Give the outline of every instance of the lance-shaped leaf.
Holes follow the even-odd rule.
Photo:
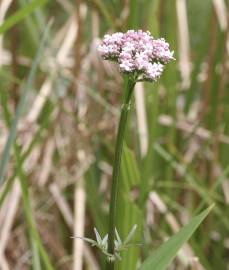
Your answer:
[[[157,249],[152,255],[147,258],[141,267],[140,270],[165,270],[171,262],[175,257],[179,250],[185,242],[187,242],[191,236],[205,218],[209,213],[213,207],[212,205],[200,214],[195,217],[186,225],[178,232],[174,235]]]

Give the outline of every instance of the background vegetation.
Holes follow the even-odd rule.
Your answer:
[[[169,65],[158,83],[138,84],[135,90],[134,108],[129,120],[122,166],[122,180],[118,205],[119,212],[117,221],[119,234],[124,238],[135,223],[139,226],[134,241],[144,243],[142,247],[134,247],[123,253],[123,260],[117,265],[117,269],[134,270],[142,259],[146,257],[168,237],[189,221],[190,217],[215,202],[214,209],[189,242],[178,255],[169,269],[190,269],[223,270],[229,269],[229,221],[228,217],[229,191],[229,82],[228,78],[229,32],[229,2],[222,0],[164,0],[87,0],[57,0],[53,1],[1,0],[0,6],[0,136],[0,269],[75,269],[103,269],[104,257],[95,249],[83,244],[82,240],[69,238],[74,235],[94,238],[93,226],[103,235],[107,232],[107,220],[111,173],[115,135],[118,120],[123,81],[117,67],[99,58],[97,50],[99,40],[105,33],[130,29],[150,30],[154,37],[165,37],[175,52],[176,62]]]

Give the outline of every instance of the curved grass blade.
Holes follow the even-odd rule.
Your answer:
[[[43,5],[48,1],[46,0],[33,0],[32,2],[26,5],[16,12],[13,15],[6,19],[4,23],[0,25],[0,34],[3,33],[16,24],[22,20],[31,13],[38,7],[42,6]]]
[[[148,257],[140,268],[140,270],[165,270],[171,262],[175,257],[179,250],[185,242],[187,242],[194,232],[209,213],[213,207],[213,205],[212,205],[200,214],[195,217],[177,233],[174,235],[167,241],[158,248],[152,255]]]

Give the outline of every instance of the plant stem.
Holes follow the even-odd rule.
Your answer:
[[[112,178],[111,195],[110,204],[109,217],[109,221],[108,244],[108,251],[110,254],[114,254],[114,250],[115,228],[116,209],[117,205],[117,198],[119,183],[119,179],[121,160],[125,130],[127,121],[128,113],[130,109],[132,93],[135,85],[135,82],[129,79],[128,80],[124,94],[123,102],[121,112],[119,123],[117,136],[115,150],[115,154],[114,158]],[[114,270],[114,262],[107,262],[106,270]]]

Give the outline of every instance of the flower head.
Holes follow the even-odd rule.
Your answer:
[[[155,39],[151,36],[150,32],[144,32],[141,30],[136,31],[130,30],[125,33],[118,32],[111,35],[105,35],[101,45],[100,45],[98,49],[101,55],[104,60],[111,60],[117,62],[122,73],[127,73],[133,75],[137,78],[142,80],[155,81],[160,77],[163,71],[164,65],[170,62],[173,58],[173,51],[170,51],[169,44],[163,39]]]

